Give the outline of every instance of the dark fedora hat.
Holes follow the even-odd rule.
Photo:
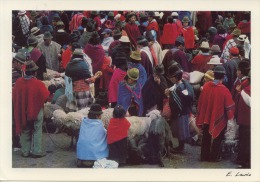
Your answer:
[[[219,65],[215,67],[213,71],[214,73],[225,74],[226,74],[225,68],[221,65]]]
[[[47,30],[44,34],[43,39],[52,39],[53,38],[52,34],[48,31]]]
[[[24,53],[20,52],[17,52],[19,53],[16,53],[15,57],[13,59],[21,63],[22,64],[24,64],[26,60],[26,57]]]
[[[27,40],[28,45],[31,45],[38,44],[38,40],[34,35],[30,35]]]
[[[35,61],[29,60],[25,62],[25,71],[34,71],[38,70],[39,67],[33,62]]]
[[[153,72],[158,75],[163,75],[165,73],[164,69],[164,65],[163,64],[159,64],[153,68]]]
[[[182,73],[182,71],[178,65],[172,64],[174,65],[171,65],[168,69],[168,73],[169,77],[173,77],[180,73]]]
[[[101,105],[99,104],[92,104],[90,108],[89,113],[96,114],[97,115],[101,115],[103,113],[102,110]]]

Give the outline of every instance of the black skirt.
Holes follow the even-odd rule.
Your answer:
[[[127,137],[111,144],[109,144],[109,155],[108,159],[113,160],[119,163],[120,164],[124,164],[126,163],[127,153]]]

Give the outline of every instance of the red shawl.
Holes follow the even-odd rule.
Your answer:
[[[190,27],[182,27],[180,30],[180,34],[182,34],[184,38],[185,42],[185,47],[186,49],[190,49],[194,48],[195,42],[195,37],[193,27],[189,26]]]
[[[30,58],[36,63],[42,54],[40,50],[36,48],[33,48],[31,52],[30,53]]]
[[[41,108],[43,108],[44,104],[48,97],[50,93],[49,92],[45,86],[41,81],[34,78],[29,79],[19,78],[16,82],[15,86],[14,86],[12,95],[13,101],[14,115],[14,119],[16,127],[16,132],[17,136],[21,132],[22,128],[26,126],[27,121],[35,121]]]
[[[101,69],[102,73],[102,78],[101,76],[99,88],[101,89],[108,90],[109,85],[112,75],[114,71],[114,69],[110,66],[111,62],[112,61],[110,57],[106,56],[104,56],[104,61]]]
[[[164,25],[163,29],[163,33],[161,37],[161,44],[175,44],[175,41],[177,37],[177,25],[174,23],[170,24],[172,23],[168,23]]]
[[[141,37],[141,34],[138,27],[135,23],[127,23],[125,27],[125,30],[128,36],[131,43],[136,47],[137,43],[137,39],[140,35]]]
[[[84,52],[89,56],[92,61],[93,73],[94,74],[98,71],[100,71],[102,67],[104,60],[105,52],[102,46],[101,45],[97,45],[87,44],[85,48],[84,47]]]
[[[119,83],[123,80],[127,73],[124,71],[118,68],[116,68],[113,73],[112,77],[109,84],[108,95],[108,102],[117,102],[118,90]]]
[[[146,29],[148,30],[146,31],[155,30],[157,34],[157,41],[160,42],[160,31],[159,26],[157,22],[158,21],[153,21],[149,23]]]
[[[111,118],[107,130],[107,140],[108,144],[111,144],[122,139],[127,137],[128,135],[128,130],[130,126],[130,125],[129,121],[125,118]]]
[[[71,59],[72,54],[71,47],[70,45],[63,53],[61,59],[61,64],[64,69],[66,69],[66,67],[68,63]]]
[[[241,21],[238,25],[237,27],[239,27],[237,28],[241,30],[241,34],[246,34],[251,33],[250,26],[251,28],[251,22],[250,21],[248,22]]]
[[[204,74],[208,69],[206,68],[208,68],[207,64],[210,59],[211,59],[212,55],[207,55],[199,54],[195,56],[191,62],[192,66],[192,70],[195,71],[203,72]]]
[[[230,92],[229,91],[223,84],[216,84],[210,81],[205,84],[198,101],[198,112],[196,120],[196,125],[200,126],[201,125],[205,124],[209,124],[209,132],[212,136],[214,140],[226,126],[228,120],[233,118],[234,117],[234,113],[235,105]]]
[[[73,30],[78,29],[79,26],[81,25],[82,19],[84,16],[83,14],[79,13],[80,14],[75,14],[72,18],[69,24],[69,28],[72,34]]]

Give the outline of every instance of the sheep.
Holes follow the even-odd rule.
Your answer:
[[[59,96],[56,101],[55,104],[59,106],[65,111],[66,109],[67,97],[64,93],[64,95]]]
[[[44,78],[44,80],[52,80],[50,79],[57,77],[55,76],[60,75],[58,72],[50,69],[46,69],[47,72],[43,74]]]
[[[47,103],[44,104],[44,119],[45,121],[49,121],[53,116],[53,112],[56,110],[61,109],[59,110],[63,110],[59,105],[53,104],[47,102]]]
[[[54,85],[57,87],[57,86],[62,85],[64,86],[65,84],[65,80],[61,77],[57,78],[53,78],[49,80],[44,80],[42,81],[48,90],[48,87],[53,84]]]

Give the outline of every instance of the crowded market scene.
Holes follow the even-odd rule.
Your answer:
[[[18,10],[12,12],[12,133],[13,167],[42,167],[46,167],[111,168],[152,168],[192,168],[196,162],[196,168],[251,168],[251,11],[122,11],[101,11],[60,11]],[[62,151],[70,152],[56,161],[51,157],[55,155]],[[62,161],[66,161],[67,165],[61,165]],[[16,164],[21,160],[24,164]]]

